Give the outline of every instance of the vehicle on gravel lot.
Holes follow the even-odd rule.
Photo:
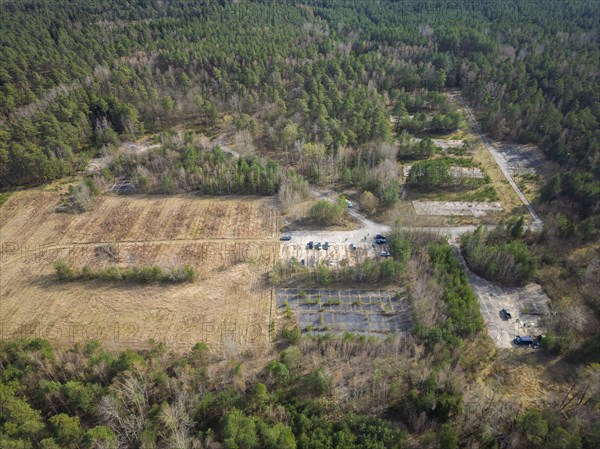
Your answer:
[[[326,250],[328,250],[330,245],[328,244],[330,243],[326,242],[323,245],[323,249]]]
[[[381,251],[380,255],[383,257],[390,257],[390,255],[391,255],[389,251],[385,250],[384,250],[382,251]]]
[[[508,309],[502,309],[501,312],[502,317],[507,320],[509,320],[513,317]]]
[[[282,241],[289,241],[291,240],[291,236],[289,235],[284,235],[279,239]]]
[[[314,245],[314,249],[319,250],[322,248],[322,244],[319,242],[318,242]]]
[[[376,237],[375,239],[375,243],[381,245],[383,244],[387,244],[387,239],[384,237]]]
[[[357,245],[353,243],[352,242],[349,246],[349,247],[351,250],[355,250],[357,249]]]
[[[313,249],[314,245],[314,243],[315,242],[311,241],[307,243],[306,248],[309,249]]]
[[[347,207],[349,208],[353,208],[353,206],[354,206],[352,202],[348,200],[346,200]]]
[[[534,348],[539,348],[540,344],[539,343],[539,339],[529,336],[517,336],[513,341],[516,345],[521,346],[531,346]]]

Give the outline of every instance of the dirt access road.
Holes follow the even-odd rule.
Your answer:
[[[145,137],[135,142],[123,142],[119,147],[119,154],[135,153],[140,156],[146,153],[150,150],[161,147],[161,144],[152,144],[150,138]],[[86,175],[93,175],[99,173],[103,169],[108,167],[114,158],[112,155],[107,155],[101,157],[93,158],[89,160],[86,170]]]

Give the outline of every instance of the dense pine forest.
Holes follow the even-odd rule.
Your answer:
[[[375,339],[364,335],[304,335],[286,313],[283,330],[274,335],[269,348],[258,347],[232,357],[202,343],[177,352],[162,342],[150,341],[140,350],[107,351],[97,340],[66,347],[35,338],[0,341],[0,449],[242,448],[556,448],[589,449],[600,447],[600,313],[598,240],[600,233],[600,3],[596,1],[357,0],[14,0],[0,3],[0,208],[11,192],[73,176],[54,212],[87,213],[102,190],[124,179],[131,193],[163,196],[193,192],[203,195],[276,195],[280,209],[308,200],[318,187],[352,190],[370,219],[400,202],[403,184],[422,196],[452,192],[465,201],[499,201],[499,196],[486,172],[480,177],[456,177],[451,170],[483,168],[466,155],[469,143],[443,153],[433,140],[461,129],[460,103],[473,109],[485,134],[497,140],[538,146],[555,168],[532,201],[546,223],[533,233],[518,209],[492,230],[482,227],[464,235],[455,248],[441,237],[390,227],[388,255],[335,269],[323,263],[311,270],[298,260],[278,262],[262,280],[270,289],[288,282],[326,288],[342,285],[406,287],[414,325],[409,335]],[[472,272],[510,289],[536,281],[552,300],[540,356],[513,353],[513,359],[493,346],[460,258],[460,251]],[[195,282],[197,273],[188,266],[174,270],[142,265],[136,268],[82,269],[58,261],[55,268],[61,285],[105,283],[174,285]],[[506,389],[521,367],[546,364],[552,384],[534,388],[554,395],[547,401]],[[342,228],[349,204],[343,195],[335,201],[322,197],[308,209],[306,223]],[[154,144],[139,152],[118,150],[119,145],[143,138]],[[235,151],[219,145],[224,127],[234,131]],[[111,159],[94,174],[85,177],[90,159]],[[5,311],[0,310],[0,339],[4,336]],[[398,162],[411,164],[403,177]],[[526,380],[535,386],[546,380]]]
[[[389,141],[393,133],[388,118],[391,111],[403,118],[415,103],[410,94],[421,88],[437,91],[458,88],[484,118],[484,130],[495,138],[539,144],[549,157],[560,162],[565,172],[558,190],[578,203],[584,216],[598,208],[600,163],[598,49],[597,41],[598,5],[594,2],[430,2],[306,1],[299,5],[292,2],[251,1],[155,2],[15,2],[2,5],[0,71],[0,148],[2,187],[46,182],[77,170],[85,159],[99,152],[102,147],[149,130],[160,130],[181,122],[202,122],[209,128],[223,112],[235,115],[239,129],[249,131],[263,146],[293,155],[293,144],[297,139],[324,144],[328,155],[344,147],[359,148],[369,143]],[[440,113],[435,126],[451,126],[453,116]]]

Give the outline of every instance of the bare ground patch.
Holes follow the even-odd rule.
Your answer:
[[[541,174],[545,162],[545,158],[542,152],[535,145],[523,145],[511,143],[499,142],[494,142],[494,146],[506,162],[508,169],[512,176],[526,174]]]
[[[417,215],[434,215],[449,216],[458,215],[463,216],[465,215],[479,217],[486,215],[491,212],[499,212],[504,210],[499,202],[462,202],[440,201],[417,201],[413,201],[413,206]]]
[[[479,300],[481,313],[488,327],[489,334],[497,347],[504,348],[516,347],[511,341],[518,335],[525,336],[529,335],[536,336],[544,333],[540,322],[541,318],[548,310],[549,299],[539,284],[532,283],[524,287],[502,287],[484,279],[468,271],[468,275],[470,283]],[[506,319],[501,312],[502,308],[511,311],[512,319]]]

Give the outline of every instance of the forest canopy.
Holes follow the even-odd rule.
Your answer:
[[[600,142],[598,3],[591,1],[561,2],[392,2],[320,1],[288,2],[254,1],[153,2],[93,0],[74,4],[66,1],[34,2],[17,0],[0,6],[0,162],[1,187],[43,183],[80,169],[84,160],[122,139],[129,139],[146,130],[161,130],[182,122],[215,125],[221,113],[233,114],[263,147],[289,153],[295,140],[323,144],[328,152],[392,139],[390,112],[399,116],[404,125],[417,129],[450,130],[457,119],[451,111],[438,110],[429,122],[407,116],[416,106],[406,95],[422,88],[433,93],[458,88],[484,119],[483,129],[495,138],[537,144],[574,176],[589,174],[583,186],[564,191],[585,209],[599,204]]]

